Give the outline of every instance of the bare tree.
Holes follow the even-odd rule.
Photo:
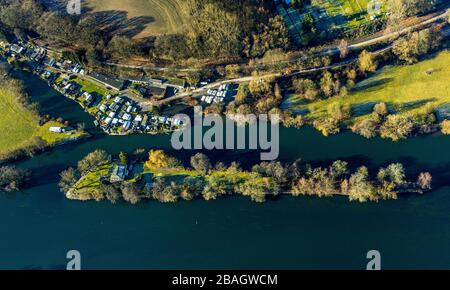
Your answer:
[[[349,53],[349,45],[347,40],[343,39],[339,42],[339,43],[337,47],[340,52],[340,57],[343,59],[347,57]]]
[[[432,179],[432,175],[428,172],[421,172],[419,176],[417,182],[421,189],[426,190],[430,190],[431,188]]]

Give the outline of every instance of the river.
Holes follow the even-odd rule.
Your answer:
[[[72,122],[85,122],[89,131],[95,136],[91,139],[60,147],[16,164],[20,167],[33,170],[32,182],[29,188],[19,193],[0,194],[0,269],[56,269],[65,268],[67,250],[80,250],[83,269],[252,269],[365,269],[367,251],[374,249],[380,251],[383,269],[450,268],[450,138],[439,135],[416,137],[397,143],[379,139],[368,140],[347,132],[326,139],[309,127],[300,130],[281,129],[280,160],[291,161],[299,158],[319,164],[342,158],[356,165],[368,165],[372,170],[392,162],[402,162],[408,169],[409,176],[413,177],[422,170],[429,170],[434,176],[436,189],[424,196],[414,195],[402,196],[399,200],[365,204],[351,203],[344,197],[325,199],[303,197],[297,198],[285,197],[258,205],[243,197],[230,197],[208,202],[200,200],[167,204],[149,201],[136,206],[125,204],[113,205],[106,202],[79,202],[67,200],[57,187],[58,173],[69,166],[73,166],[88,153],[99,148],[115,153],[122,151],[131,152],[138,148],[161,148],[170,150],[169,136],[107,136],[93,127],[92,120],[77,104],[63,97],[32,75],[16,72],[25,82],[33,100],[38,101],[45,112],[60,116]],[[254,152],[213,152],[213,158],[227,161],[236,160],[245,164],[259,155]],[[191,152],[174,153],[186,160]]]

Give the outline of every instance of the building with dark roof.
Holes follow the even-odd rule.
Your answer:
[[[112,76],[104,75],[97,73],[93,72],[87,75],[93,78],[99,82],[107,86],[119,91],[123,89],[125,82],[125,80],[123,79]]]

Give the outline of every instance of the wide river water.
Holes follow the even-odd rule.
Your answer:
[[[450,138],[439,135],[419,137],[396,143],[379,139],[368,140],[347,132],[326,138],[311,128],[280,130],[281,146],[280,161],[291,161],[299,158],[319,164],[342,158],[354,165],[368,165],[372,170],[392,162],[403,162],[411,178],[424,169],[433,173],[436,189],[424,196],[414,195],[402,196],[399,200],[365,204],[351,203],[344,197],[325,199],[300,197],[296,198],[286,197],[258,205],[243,197],[230,197],[208,202],[199,200],[169,204],[148,201],[136,206],[125,204],[113,205],[108,202],[79,202],[67,200],[57,187],[59,172],[70,166],[75,166],[77,161],[93,150],[100,148],[116,154],[120,151],[131,152],[138,148],[161,148],[171,151],[169,136],[136,136],[120,137],[106,136],[93,127],[92,120],[77,104],[63,97],[32,75],[16,72],[25,82],[33,99],[41,104],[42,110],[74,122],[85,122],[89,131],[95,136],[91,139],[61,147],[16,164],[20,167],[33,170],[31,186],[22,192],[10,194],[0,193],[0,268],[29,269],[54,269],[65,268],[67,251],[75,249],[81,252],[83,269],[113,269],[249,269],[330,269],[339,268],[366,269],[366,253],[373,249],[380,251],[383,268],[450,268]],[[245,164],[256,158],[258,153],[232,152],[213,152],[211,157],[225,161],[235,160]],[[185,160],[192,152],[172,152]]]

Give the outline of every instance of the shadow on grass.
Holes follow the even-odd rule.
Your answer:
[[[384,78],[380,79],[370,80],[364,81],[356,86],[353,90],[355,92],[366,91],[371,92],[375,91],[379,89],[383,86],[393,81],[393,78]]]
[[[366,115],[372,113],[373,111],[374,106],[380,102],[370,101],[368,102],[362,103],[354,105],[352,108],[352,116],[357,116],[355,117]]]
[[[422,107],[428,103],[431,102],[436,101],[436,99],[434,98],[431,98],[427,99],[409,102],[398,104],[393,104],[394,108],[395,108],[400,111],[406,112],[409,111]]]
[[[155,21],[154,17],[147,16],[143,16],[128,18],[128,12],[115,10],[107,11],[94,12],[88,10],[89,14],[84,19],[90,19],[97,24],[99,30],[110,37],[117,36],[115,35],[126,36],[132,38],[139,34],[146,29],[147,25]]]

